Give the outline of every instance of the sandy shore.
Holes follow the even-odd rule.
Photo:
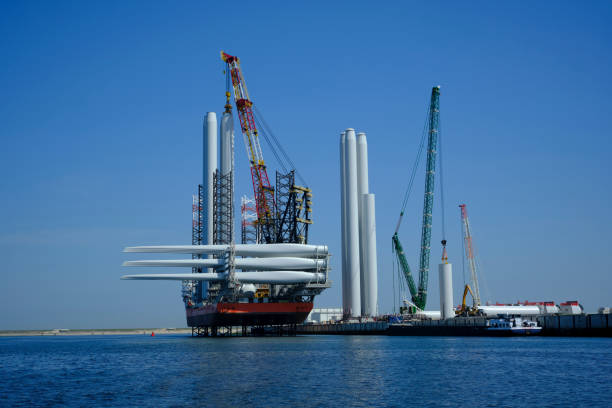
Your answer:
[[[191,334],[191,328],[139,328],[135,329],[63,329],[41,330],[6,330],[0,331],[0,337],[19,336],[49,336],[100,335],[145,335],[150,336],[152,332],[156,335],[165,334]]]

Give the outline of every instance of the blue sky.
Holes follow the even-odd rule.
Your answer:
[[[349,126],[368,133],[371,192],[376,193],[380,308],[384,313],[393,310],[391,238],[423,126],[431,86],[441,85],[441,116],[444,157],[447,235],[450,259],[454,264],[454,295],[458,303],[462,284],[459,203],[467,203],[489,297],[492,301],[541,300],[579,300],[589,312],[612,304],[612,269],[609,265],[612,153],[610,108],[612,36],[612,7],[606,2],[548,2],[345,2],[87,2],[3,2],[0,8],[0,87],[3,96],[0,105],[0,279],[0,329],[185,326],[178,282],[125,282],[118,278],[129,271],[120,264],[130,257],[120,252],[126,245],[190,243],[191,195],[201,178],[202,120],[207,111],[222,112],[225,87],[220,49],[240,57],[251,96],[314,191],[314,218],[310,242],[327,244],[331,249],[334,286],[315,300],[318,307],[340,306],[340,255],[338,133]],[[400,235],[411,265],[417,266],[424,175],[420,170]],[[237,197],[250,191],[250,180],[242,138],[236,138]],[[436,266],[430,276],[428,309],[439,309]],[[440,206],[435,207],[432,264],[439,258]],[[263,144],[264,154],[274,169],[273,155]]]

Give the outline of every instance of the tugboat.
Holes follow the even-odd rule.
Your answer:
[[[538,326],[536,322],[518,317],[512,317],[510,318],[506,318],[492,319],[487,321],[487,326],[485,330],[487,335],[496,336],[528,336],[540,334],[542,327]]]

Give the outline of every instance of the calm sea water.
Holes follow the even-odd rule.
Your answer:
[[[192,338],[188,336],[77,336],[0,338],[0,406],[199,406],[222,407],[256,406],[269,407],[335,406],[492,407],[612,407],[612,339],[530,338],[512,338],[508,339],[360,336],[312,336],[281,338]]]

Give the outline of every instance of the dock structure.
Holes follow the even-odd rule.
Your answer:
[[[388,332],[386,334],[393,336],[486,336],[487,320],[485,317],[457,317],[453,318],[440,320],[418,320],[390,325]]]
[[[428,319],[407,321],[402,323],[389,323],[382,321],[348,323],[350,322],[345,322],[296,325],[296,334],[301,335],[374,335],[407,336],[496,336],[505,335],[487,330],[489,326],[488,318],[480,316],[473,317],[457,317],[449,319],[437,320]],[[606,314],[586,314],[581,315],[544,315],[535,317],[542,330],[536,334],[529,334],[533,336],[553,336],[562,337],[566,336],[579,337],[612,337],[612,315]]]
[[[612,315],[599,313],[601,314],[571,315],[563,315],[541,316],[537,318],[538,323],[542,328],[541,336],[569,336],[592,337],[612,337]]]
[[[297,334],[326,335],[382,335],[386,334],[389,327],[389,323],[382,321],[375,321],[373,322],[338,323],[318,324],[306,324],[298,325],[296,329]]]

